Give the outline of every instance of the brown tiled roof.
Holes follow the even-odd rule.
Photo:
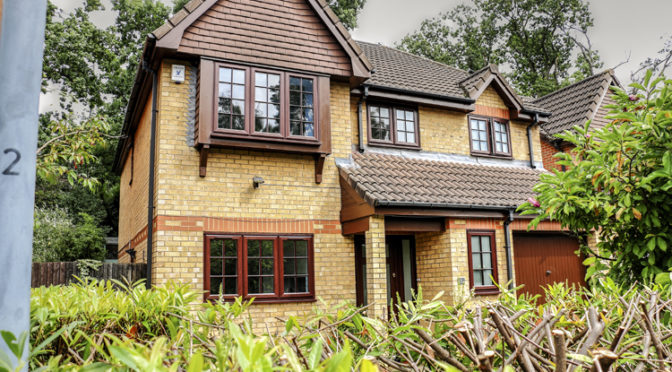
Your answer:
[[[499,76],[506,89],[510,91],[514,99],[520,100],[514,91],[500,74],[496,65],[489,65],[478,71],[472,73],[416,55],[379,44],[357,41],[362,50],[372,64],[375,72],[365,83],[376,87],[397,89],[413,93],[428,94],[461,99],[477,99],[476,95],[493,74]],[[546,113],[550,112],[540,105],[524,104],[524,109]]]
[[[540,105],[547,108],[553,113],[547,122],[541,125],[541,129],[545,135],[550,136],[557,134],[570,129],[576,125],[583,125],[588,120],[593,118],[600,107],[603,99],[609,88],[612,84],[619,85],[612,70],[608,70],[551,93],[534,101],[534,105]]]
[[[343,174],[350,185],[369,203],[375,206],[380,206],[406,204],[421,207],[453,208],[466,207],[501,208],[516,208],[534,194],[532,188],[538,182],[540,174],[545,171],[522,167],[509,167],[462,163],[439,160],[430,160],[367,152],[363,154],[353,154],[354,164],[340,166]]]

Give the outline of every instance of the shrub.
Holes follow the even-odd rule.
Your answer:
[[[33,242],[33,262],[73,261],[83,259],[103,260],[106,254],[105,241],[105,230],[98,226],[93,216],[80,212],[79,221],[73,221],[66,210],[58,207],[52,208],[35,208],[35,215],[34,233]]]

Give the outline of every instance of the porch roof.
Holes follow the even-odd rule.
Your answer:
[[[363,154],[357,153],[353,154],[351,162],[338,164],[343,178],[366,202],[375,207],[403,207],[436,208],[508,209],[516,208],[535,193],[531,190],[539,180],[540,175],[544,170],[513,166],[497,166],[463,163],[441,160],[432,160],[368,152]]]

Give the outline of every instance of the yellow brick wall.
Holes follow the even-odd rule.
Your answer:
[[[371,216],[369,219],[369,230],[365,233],[366,265],[367,302],[370,306],[367,312],[368,316],[373,317],[386,317],[388,305],[387,300],[388,295],[387,290],[386,248],[385,247],[385,221],[383,216]]]
[[[118,237],[120,250],[126,245],[147,225],[148,187],[148,177],[151,119],[151,96],[145,104],[134,138],[133,163],[129,154],[123,167],[120,179],[119,233]],[[143,262],[146,245],[141,245],[133,249],[139,252],[136,256],[136,262]],[[129,254],[122,254],[118,257],[121,262],[130,262]],[[131,173],[133,183],[129,184],[131,180]]]
[[[508,108],[500,96],[492,86],[488,86],[483,92],[476,101],[476,104],[488,107],[493,107],[503,109],[508,109]]]
[[[199,177],[199,152],[187,144],[190,81],[195,78],[191,69],[187,69],[186,83],[176,85],[169,80],[172,61],[164,61],[160,71],[159,132],[157,166],[157,205],[156,212],[158,216],[225,218],[262,218],[283,221],[316,220],[338,221],[341,203],[337,169],[334,161],[334,157],[347,157],[351,151],[351,120],[349,88],[347,84],[332,82],[330,101],[332,141],[332,153],[325,161],[322,184],[315,184],[315,162],[313,156],[226,149],[210,149],[206,177]],[[156,284],[162,284],[172,280],[189,283],[196,289],[203,290],[204,231],[208,231],[207,226],[197,226],[181,229],[173,225],[170,229],[159,228],[155,240],[153,276]],[[354,244],[352,237],[344,237],[339,231],[314,235],[316,296],[328,302],[355,301]],[[256,321],[272,319],[268,315],[284,317],[305,313],[313,307],[314,303],[293,303],[289,304],[256,304],[250,311]],[[253,187],[252,180],[255,175],[262,177],[265,182],[258,190]],[[230,231],[209,231],[232,233],[251,233],[255,231]]]

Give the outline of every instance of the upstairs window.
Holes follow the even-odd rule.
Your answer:
[[[317,101],[316,96],[317,86],[315,77],[287,72],[217,64],[216,74],[217,88],[217,118],[214,133],[221,133],[230,136],[240,136],[249,137],[256,136],[279,140],[302,141],[316,142],[318,129],[317,116]]]
[[[469,117],[469,129],[472,155],[481,155],[507,157],[511,157],[510,136],[509,125],[506,120],[493,118],[477,117]]]
[[[467,231],[469,254],[470,284],[476,294],[490,294],[499,293],[495,284],[497,277],[495,246],[495,233],[491,231]]]
[[[417,111],[413,109],[389,106],[377,105],[369,105],[369,143],[373,145],[389,145],[401,147],[419,147],[418,124],[418,118]]]
[[[231,235],[206,235],[205,250],[206,263],[205,280],[206,298],[214,299],[221,297],[227,299],[241,296],[247,299],[254,297],[257,301],[286,301],[309,300],[314,299],[312,236],[253,236]]]

